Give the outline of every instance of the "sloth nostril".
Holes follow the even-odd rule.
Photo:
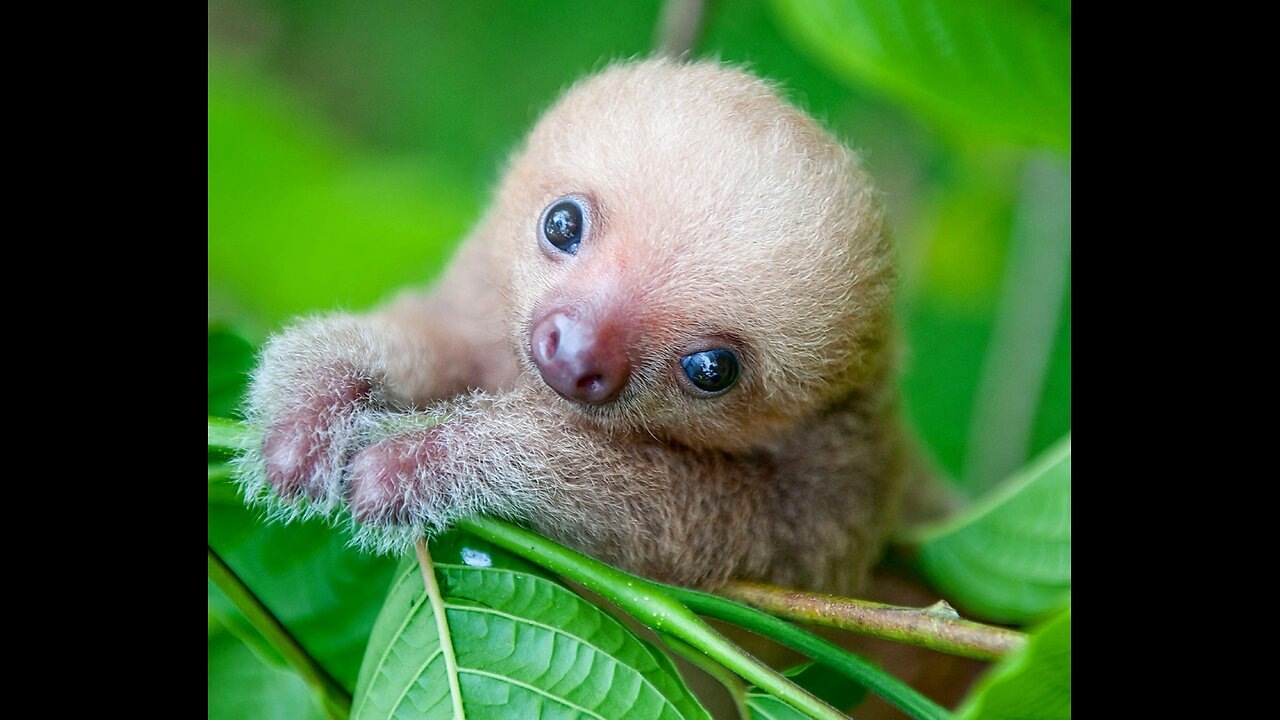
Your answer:
[[[558,329],[553,329],[547,334],[542,343],[542,353],[544,357],[549,360],[555,357],[558,348],[560,336]]]
[[[594,392],[599,392],[603,383],[604,379],[601,374],[591,374],[593,375],[584,376],[577,380],[576,387],[580,390],[586,390]]]
[[[540,366],[554,362],[561,348],[562,335],[558,326],[554,321],[548,322],[544,320],[536,324],[531,334],[530,341],[530,349],[533,360]]]

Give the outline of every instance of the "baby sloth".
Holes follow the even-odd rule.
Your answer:
[[[652,578],[702,588],[742,577],[835,592],[853,592],[864,579],[898,513],[902,477],[891,334],[891,253],[873,190],[852,153],[755,76],[714,63],[657,59],[614,66],[575,85],[539,122],[507,167],[493,203],[433,291],[407,293],[368,315],[335,314],[301,321],[269,341],[254,377],[246,414],[263,439],[241,468],[248,495],[286,515],[327,514],[347,504],[364,544],[390,551],[474,513],[506,517],[603,560]]]

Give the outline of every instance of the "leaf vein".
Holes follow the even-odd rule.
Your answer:
[[[386,716],[389,720],[394,717],[397,710],[403,703],[411,689],[417,685],[418,681],[426,671],[428,667],[437,657],[442,655],[443,649],[439,647],[436,651],[429,655],[420,667],[411,677],[411,679],[395,702],[390,708]]]
[[[402,635],[408,624],[420,608],[426,597],[425,594],[411,609],[389,641],[373,671],[369,676],[369,686],[360,701],[359,706],[354,709],[351,716],[358,717],[366,704],[372,688],[376,680],[383,670],[387,659],[398,638]],[[398,591],[415,569],[415,565],[409,564],[401,577],[396,580],[387,596],[389,597]]]
[[[537,687],[514,679],[493,673],[472,668],[459,668],[459,674],[465,673],[487,677],[494,680],[523,688],[537,694],[599,720],[607,719],[593,711],[578,705],[565,698],[559,697]]]
[[[615,662],[615,667],[619,665],[624,666],[634,671],[644,685],[653,690],[662,700],[665,705],[669,706],[679,714],[679,710],[671,699],[638,668],[627,663],[610,652],[606,651],[588,640],[565,630],[530,619],[516,616],[486,606],[456,605],[445,602],[445,608],[461,611],[490,614],[504,617],[518,624],[523,624],[541,628],[556,634],[570,638],[591,649],[600,655]]]

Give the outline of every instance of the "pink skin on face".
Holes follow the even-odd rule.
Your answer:
[[[593,314],[572,308],[553,310],[535,323],[530,335],[531,355],[544,381],[565,398],[591,404],[601,404],[614,399],[626,385],[631,370],[622,333],[606,318],[603,322]]]

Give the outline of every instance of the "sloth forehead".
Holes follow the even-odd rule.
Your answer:
[[[678,247],[681,255],[715,262],[731,252],[739,263],[766,262],[779,252],[798,257],[790,263],[827,263],[832,253],[843,254],[864,201],[863,180],[845,149],[811,120],[781,100],[768,84],[739,70],[708,63],[683,64],[654,60],[610,69],[573,87],[534,128],[520,164],[541,204],[567,193],[584,193],[599,206],[603,230],[632,249],[668,252]]]
[[[839,167],[847,161],[841,147],[810,120],[781,100],[765,82],[735,70],[704,63],[682,68],[667,62],[654,62],[614,68],[575,87],[549,111],[531,135],[529,150],[542,174],[556,180],[592,183],[644,194],[650,202],[668,197],[672,206],[693,208],[700,212],[751,213],[780,200],[804,204],[821,203],[833,182],[849,182]]]

